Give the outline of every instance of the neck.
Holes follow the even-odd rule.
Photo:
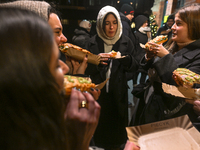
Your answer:
[[[191,41],[183,43],[177,43],[178,47],[179,50],[193,42],[197,40],[191,40]]]

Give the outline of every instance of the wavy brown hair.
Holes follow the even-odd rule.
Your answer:
[[[15,8],[0,8],[0,21],[1,19],[0,28],[0,116],[1,120],[0,127],[0,150],[6,149],[7,150],[11,149],[20,150],[24,149],[35,150],[46,149],[51,150],[60,149],[66,149],[65,139],[66,140],[64,121],[63,102],[56,87],[57,85],[55,80],[50,71],[49,67],[52,51],[54,39],[52,31],[48,23],[32,12]]]

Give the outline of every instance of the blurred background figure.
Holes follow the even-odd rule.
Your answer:
[[[166,23],[165,22],[164,26],[160,27],[157,32],[156,36],[161,35],[168,35],[168,41],[172,36],[172,32],[171,28],[174,23],[174,15],[169,15],[169,16]],[[168,42],[166,41],[166,42],[162,44],[164,45]]]
[[[131,29],[131,26],[132,20],[134,17],[134,10],[132,6],[128,4],[123,4],[120,10],[120,12],[119,12],[122,24],[123,34],[129,37],[133,43],[134,45],[135,43],[135,37]]]
[[[74,44],[81,47],[81,48],[85,48],[85,42],[88,41],[91,36],[90,33],[91,27],[91,23],[87,20],[82,20],[80,23],[78,28],[76,29],[75,29],[73,38],[72,39],[72,44]]]
[[[140,43],[145,45],[147,42],[151,40],[151,29],[148,25],[148,19],[147,17],[143,15],[140,15],[135,18],[135,22],[136,28],[135,26],[135,31],[134,35],[135,34],[138,45],[137,46],[137,53],[135,57],[136,58],[139,63],[140,61],[145,54],[145,50],[140,46]],[[147,75],[148,75],[147,70],[143,69],[140,65],[138,69],[134,80],[136,80],[136,82],[139,77],[139,73],[140,73],[140,77],[139,84],[141,83],[145,83]]]
[[[121,33],[129,37],[131,40],[134,46],[135,47],[136,47],[135,36],[133,32],[132,31],[131,26],[132,20],[134,17],[134,8],[130,5],[125,3],[125,4],[122,5],[119,12],[121,20],[122,26],[122,30],[123,32]],[[136,81],[132,80],[135,79],[135,72],[128,72],[126,73],[128,86],[129,87],[128,90],[128,101],[129,107],[130,109],[133,105],[133,96],[131,92],[133,90],[133,86]],[[134,55],[133,53],[132,55]]]

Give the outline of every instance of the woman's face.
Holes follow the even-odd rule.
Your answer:
[[[178,43],[184,43],[192,41],[192,40],[188,38],[188,25],[182,20],[181,19],[178,13],[175,15],[175,22],[171,29],[172,29],[172,40]]]
[[[145,21],[142,26],[143,27],[147,27],[148,25],[148,21]]]
[[[54,34],[54,37],[58,46],[62,44],[63,43],[67,42],[67,38],[63,35],[62,30],[63,32],[63,28],[61,22],[59,18],[55,13],[51,13],[49,17],[49,18],[48,22],[52,29]]]
[[[52,54],[50,62],[50,70],[52,74],[55,78],[57,83],[59,86],[59,91],[60,93],[63,88],[64,76],[64,75],[69,72],[69,67],[63,62],[59,59],[59,52],[58,47],[56,43],[57,42],[54,42]]]
[[[114,37],[117,31],[118,25],[117,20],[113,14],[109,14],[105,20],[105,34],[109,37]]]

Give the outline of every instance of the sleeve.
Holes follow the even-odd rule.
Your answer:
[[[180,66],[178,65],[175,59],[172,54],[169,54],[163,57],[158,61],[153,64],[155,69],[157,70],[158,74],[159,75],[162,82],[169,84],[176,85],[175,82],[172,77],[173,71],[179,67],[182,67]],[[190,58],[186,58],[188,59],[184,65],[182,64],[183,69],[184,68],[186,68],[196,73],[200,74],[200,55],[198,55],[198,56]]]

